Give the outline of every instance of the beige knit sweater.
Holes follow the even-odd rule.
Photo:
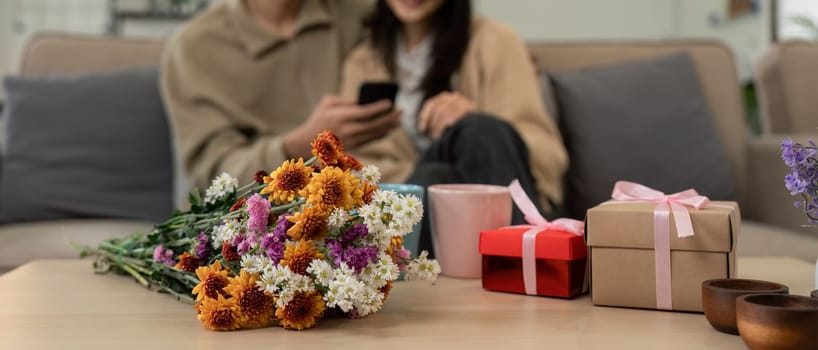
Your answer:
[[[568,164],[568,158],[559,133],[553,120],[545,110],[540,87],[528,52],[523,43],[510,28],[489,19],[475,18],[473,22],[471,38],[458,75],[456,90],[475,102],[479,111],[495,115],[511,123],[521,135],[528,147],[532,168],[539,193],[557,203],[562,203],[561,181]],[[409,176],[418,157],[410,137],[403,129],[398,128],[385,137],[365,145],[351,152],[364,162],[379,165],[385,182],[401,182]],[[371,44],[366,41],[356,48],[345,61],[341,86],[342,95],[356,98],[360,83],[366,81],[376,81],[393,80]]]
[[[174,37],[170,44],[162,69],[161,89],[175,136],[176,149],[189,176],[198,188],[206,188],[212,178],[222,172],[228,172],[243,183],[251,180],[254,172],[260,169],[273,170],[288,158],[282,143],[283,135],[304,122],[323,95],[337,92],[344,58],[362,39],[362,19],[372,6],[370,0],[303,0],[297,22],[297,33],[294,38],[283,38],[266,32],[259,28],[243,6],[241,0],[224,0],[193,20]]]

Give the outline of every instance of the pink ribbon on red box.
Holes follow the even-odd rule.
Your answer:
[[[524,215],[526,221],[530,224],[530,228],[524,233],[522,243],[523,276],[526,295],[537,295],[536,255],[535,257],[536,238],[539,233],[549,230],[558,230],[567,232],[582,236],[584,235],[584,222],[576,220],[562,218],[550,222],[541,215],[539,211],[529,197],[525,193],[518,180],[514,179],[508,187],[512,198],[516,205]],[[587,290],[587,273],[586,275],[583,291]]]
[[[654,210],[654,241],[655,263],[656,293],[656,301],[657,309],[672,310],[671,266],[670,239],[670,213],[673,213],[677,234],[679,238],[689,237],[695,235],[688,207],[700,209],[710,203],[708,198],[698,194],[695,190],[691,189],[669,195],[643,185],[626,181],[618,181],[613,188],[612,198],[616,201],[630,201],[658,203]]]

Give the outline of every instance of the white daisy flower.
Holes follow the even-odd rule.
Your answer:
[[[205,203],[213,203],[222,198],[236,191],[238,187],[238,180],[225,172],[214,179],[213,180],[210,186],[205,193]]]
[[[429,253],[423,250],[418,258],[408,263],[406,269],[406,280],[424,280],[435,281],[440,271],[440,266],[436,260],[429,260],[427,257]]]
[[[377,167],[377,166],[371,164],[364,167],[361,171],[361,177],[363,180],[372,184],[376,184],[380,181],[381,177],[381,173]]]
[[[334,272],[330,264],[324,260],[314,259],[309,266],[306,271],[315,277],[317,283],[325,287],[329,286],[329,285],[334,278]]]
[[[225,220],[223,224],[213,228],[212,239],[212,244],[215,249],[221,249],[223,242],[232,242],[234,238],[238,235],[240,231],[240,227],[239,223],[234,220]]]
[[[328,225],[330,230],[333,231],[339,229],[345,225],[349,218],[348,212],[340,208],[335,208],[331,213],[328,219]]]

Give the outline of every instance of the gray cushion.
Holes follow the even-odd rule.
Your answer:
[[[579,218],[584,216],[586,209],[609,199],[614,183],[618,180],[634,181],[668,193],[693,188],[712,199],[734,199],[734,186],[724,147],[717,133],[713,118],[697,78],[695,64],[687,52],[609,66],[595,67],[578,71],[550,73],[559,108],[559,121],[571,162],[566,179],[566,208],[569,215]]]
[[[146,69],[57,78],[8,78],[4,81],[6,93],[7,141],[0,185],[0,222],[10,222],[85,217],[125,218],[161,221],[172,212],[172,162],[168,127],[158,89],[158,73],[156,69]]]

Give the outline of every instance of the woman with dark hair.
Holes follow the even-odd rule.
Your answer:
[[[343,96],[356,97],[361,83],[373,81],[395,81],[400,87],[394,106],[402,111],[401,125],[386,136],[357,148],[353,153],[366,162],[378,165],[383,175],[382,182],[407,182],[426,186],[438,183],[477,183],[507,185],[516,177],[531,198],[538,198],[547,216],[553,205],[562,202],[561,181],[567,165],[567,155],[553,121],[546,113],[534,68],[526,47],[510,28],[491,20],[472,16],[470,0],[379,0],[369,21],[370,39],[351,52],[344,64],[341,91]],[[430,245],[428,226],[424,226],[420,249],[428,249]],[[515,209],[515,222],[522,222],[521,214]]]

